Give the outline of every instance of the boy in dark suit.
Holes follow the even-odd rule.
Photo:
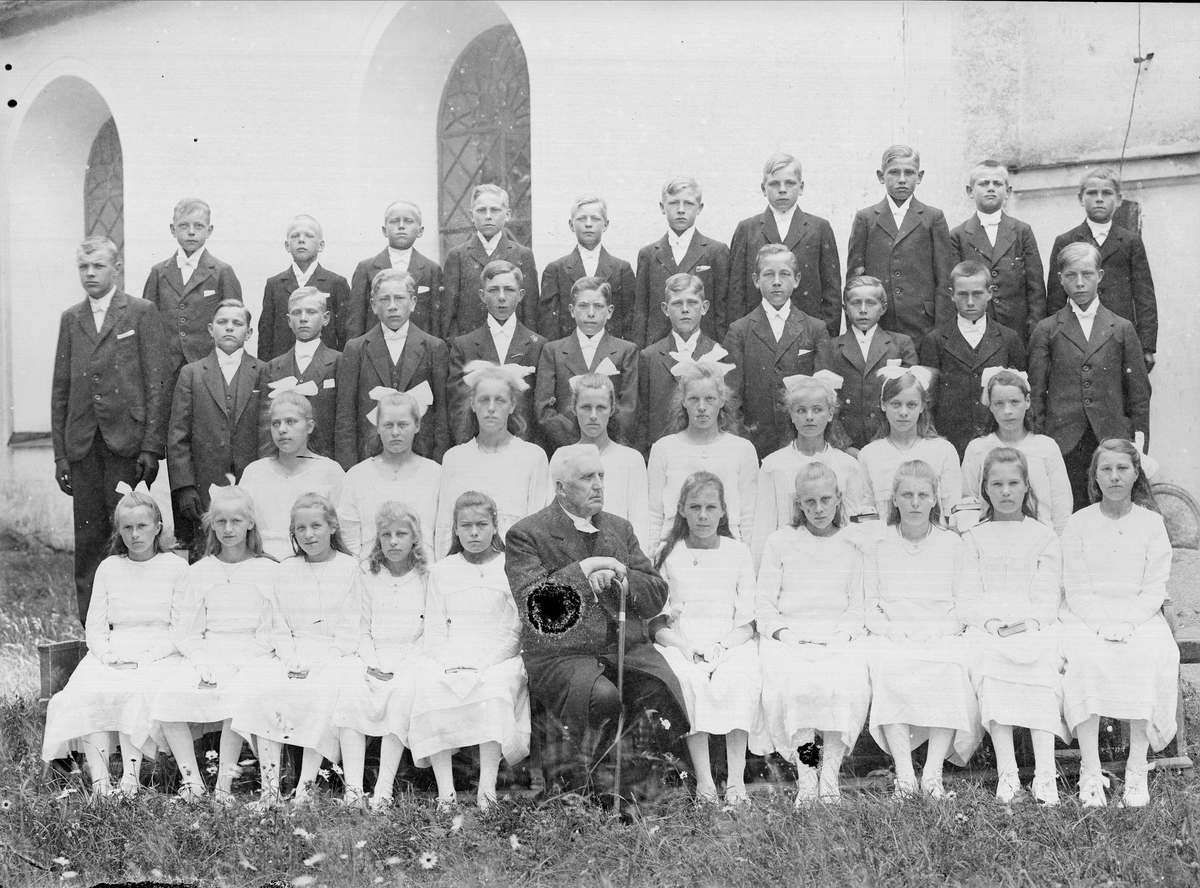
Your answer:
[[[321,338],[331,350],[340,350],[345,341],[346,312],[350,298],[350,288],[345,278],[330,271],[319,264],[318,255],[324,248],[323,233],[319,222],[309,215],[296,216],[288,227],[285,249],[293,258],[292,267],[268,279],[265,287],[258,339],[258,358],[267,362],[286,353],[294,341],[289,315],[291,294],[301,288],[311,287],[327,295],[325,308],[328,318],[321,333]]]
[[[1100,252],[1092,244],[1070,243],[1055,255],[1061,270],[1060,281],[1071,302],[1038,324],[1029,345],[1029,368],[1033,429],[1056,439],[1062,452],[1073,492],[1076,511],[1089,505],[1088,476],[1092,456],[1100,441],[1111,437],[1133,440],[1137,431],[1148,437],[1150,387],[1142,347],[1133,324],[1105,307],[1097,294],[1104,273]]]
[[[1020,370],[1025,370],[1026,355],[1022,338],[1014,331],[988,317],[988,305],[992,298],[991,275],[987,266],[980,262],[969,260],[956,265],[951,274],[953,289],[952,298],[957,311],[956,320],[938,327],[923,340],[919,351],[920,363],[938,371],[932,397],[933,417],[937,431],[954,445],[961,461],[970,440],[990,433],[993,418],[989,407],[981,403],[982,371],[989,366]]]
[[[789,414],[782,401],[784,376],[813,374],[816,349],[830,338],[824,323],[804,313],[793,304],[792,295],[798,284],[798,261],[790,249],[782,244],[766,244],[757,253],[754,283],[760,296],[760,304],[751,312],[731,325],[723,345],[735,367],[725,378],[736,400],[740,423],[755,446],[760,461],[794,437]]]
[[[1103,279],[1097,294],[1105,308],[1134,324],[1148,371],[1154,367],[1158,326],[1156,294],[1144,245],[1139,234],[1112,224],[1113,214],[1121,202],[1121,180],[1112,168],[1100,168],[1089,171],[1080,184],[1079,199],[1088,216],[1082,224],[1056,238],[1052,249],[1047,288],[1048,311],[1057,312],[1067,304],[1068,294],[1060,278],[1063,267],[1059,254],[1070,243],[1085,243],[1097,247],[1101,256]]]
[[[325,345],[322,334],[329,322],[325,293],[312,287],[304,287],[292,292],[288,302],[289,332],[293,339],[293,346],[261,367],[259,382],[261,392],[258,427],[260,457],[271,456],[275,450],[269,426],[269,397],[275,390],[296,388],[308,397],[313,410],[314,428],[309,437],[309,447],[313,452],[334,459],[334,445],[336,406],[336,375],[341,353]],[[289,384],[279,385],[286,379]]]
[[[987,309],[988,317],[1017,333],[1023,343],[1027,341],[1037,323],[1046,316],[1046,289],[1043,282],[1043,267],[1035,238],[1029,225],[1006,214],[1002,209],[1012,190],[1007,168],[996,160],[983,160],[973,170],[966,191],[976,205],[976,213],[951,232],[951,244],[955,263],[971,260],[980,262],[987,268],[990,278],[992,297]]]
[[[365,334],[350,341],[341,357],[336,376],[336,398],[335,459],[347,470],[359,462],[382,451],[380,440],[368,416],[375,407],[371,392],[379,387],[405,392],[427,383],[433,395],[433,401],[414,440],[412,449],[417,454],[439,462],[449,445],[448,409],[446,385],[448,377],[448,353],[445,343],[423,331],[409,320],[416,303],[416,281],[409,273],[390,269],[377,274],[372,284],[372,306],[379,323]]]
[[[105,237],[90,237],[82,242],[75,257],[86,300],[62,313],[53,374],[51,416],[56,481],[62,491],[73,498],[74,536],[74,571],[79,618],[85,625],[95,571],[105,555],[112,531],[111,517],[121,495],[115,491],[117,482],[153,484],[165,446],[168,391],[163,386],[169,370],[162,320],[152,304],[117,291],[114,280],[121,267],[115,244]]]
[[[908,336],[883,330],[879,323],[888,305],[887,293],[881,281],[871,276],[856,276],[846,282],[844,305],[848,323],[848,332],[818,345],[813,371],[829,370],[841,376],[839,419],[854,448],[861,449],[874,437],[881,416],[880,401],[883,382],[876,372],[890,362],[911,367],[919,362],[912,340]]]
[[[167,441],[167,455],[178,546],[189,548],[192,561],[201,556],[204,540],[200,522],[209,504],[209,488],[211,484],[225,485],[227,473],[239,480],[246,465],[258,458],[259,374],[262,366],[257,358],[245,352],[244,345],[252,330],[250,312],[239,300],[226,300],[217,307],[210,329],[215,349],[201,360],[184,365],[174,390]]]
[[[439,318],[442,282],[440,266],[414,249],[414,242],[424,234],[421,209],[412,202],[402,200],[393,203],[386,210],[382,231],[388,242],[387,247],[377,255],[359,262],[352,277],[350,298],[347,306],[343,345],[352,338],[363,335],[375,322],[371,301],[371,283],[380,271],[394,269],[408,272],[417,283],[417,303],[411,318],[422,330],[434,336],[441,336]]]
[[[725,244],[703,235],[695,227],[695,221],[703,208],[702,191],[695,179],[680,176],[670,180],[663,186],[660,206],[670,229],[663,238],[642,248],[637,256],[636,293],[631,321],[624,328],[629,340],[644,348],[661,339],[669,333],[669,324],[659,309],[667,278],[679,273],[691,273],[701,278],[713,312],[702,321],[702,330],[715,341],[721,339],[734,318],[729,316],[728,293],[729,269],[729,249]]]
[[[637,407],[640,415],[638,445],[646,456],[653,444],[669,432],[674,416],[670,403],[677,389],[677,380],[670,370],[678,363],[671,353],[680,353],[695,360],[711,352],[717,344],[700,330],[702,319],[710,307],[705,295],[703,280],[694,275],[682,273],[667,278],[662,311],[670,320],[671,332],[662,339],[641,351],[639,358]]]
[[[801,162],[790,154],[778,153],[770,157],[764,166],[761,189],[768,202],[766,211],[739,222],[731,242],[731,265],[729,286],[730,324],[752,311],[759,296],[753,281],[758,253],[763,245],[783,243],[797,257],[799,282],[792,296],[795,306],[808,315],[824,322],[831,337],[839,335],[841,318],[841,266],[832,229],[827,220],[804,212],[796,205],[804,187]]]
[[[952,319],[949,273],[954,263],[948,227],[942,212],[917,200],[913,193],[923,177],[918,151],[906,145],[893,145],[884,152],[878,180],[888,190],[884,200],[874,206],[859,210],[854,219],[848,250],[847,277],[870,276],[884,282],[888,292],[887,309],[879,324],[886,330],[904,334],[917,343],[937,325]]]
[[[520,311],[520,320],[528,328],[536,328],[539,299],[537,268],[532,251],[512,240],[504,229],[511,216],[507,192],[495,184],[483,184],[475,188],[472,197],[472,217],[476,232],[465,241],[450,249],[444,259],[441,307],[440,335],[447,340],[474,331],[486,321],[486,311],[478,297],[483,269],[491,261],[504,260],[520,267],[530,291]]]
[[[625,328],[632,318],[636,287],[633,269],[628,263],[609,254],[601,244],[601,239],[609,224],[606,200],[595,196],[580,196],[572,206],[569,226],[578,241],[577,247],[565,256],[548,264],[542,274],[540,301],[537,314],[538,332],[548,338],[556,339],[567,336],[575,329],[570,312],[569,295],[575,282],[583,277],[598,277],[610,284],[614,313],[611,334],[627,338]]]
[[[571,295],[571,314],[576,324],[576,331],[569,336],[548,343],[543,347],[538,366],[535,389],[535,410],[548,446],[552,449],[579,442],[580,434],[577,419],[570,409],[572,394],[571,378],[591,372],[611,376],[617,398],[616,425],[621,437],[626,441],[633,440],[638,386],[638,348],[632,343],[609,335],[605,327],[614,310],[610,302],[611,289],[606,281],[586,276],[573,285]]]
[[[518,267],[504,260],[496,260],[485,266],[482,275],[482,289],[479,295],[488,312],[487,321],[476,330],[453,340],[449,350],[449,368],[451,391],[451,425],[454,444],[466,443],[473,435],[469,401],[470,390],[463,382],[463,368],[472,361],[483,360],[499,364],[516,364],[536,369],[546,340],[520,323],[515,315],[524,295],[524,275]],[[530,386],[522,395],[516,409],[525,421],[527,440],[542,445],[542,438],[534,408],[534,385]]]

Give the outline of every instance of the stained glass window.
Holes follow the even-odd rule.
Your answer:
[[[124,238],[123,215],[123,160],[120,140],[114,119],[110,118],[101,127],[93,142],[89,156],[84,188],[84,237],[97,235],[110,238],[117,246],[119,255],[123,257]],[[117,278],[117,289],[124,289],[123,272]]]

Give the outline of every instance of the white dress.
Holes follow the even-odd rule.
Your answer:
[[[264,551],[280,562],[295,555],[290,538],[291,510],[297,498],[306,493],[316,493],[329,499],[336,509],[340,504],[345,474],[338,463],[325,457],[314,455],[300,472],[290,477],[283,474],[275,457],[259,459],[247,466],[238,485],[253,498],[258,521],[257,526],[263,541]]]
[[[611,441],[600,455],[605,474],[604,485],[604,511],[618,516],[630,522],[643,552],[649,551],[649,512],[647,470],[645,461],[638,451]]]
[[[519,520],[544,508],[553,497],[553,487],[550,482],[548,460],[545,452],[541,447],[514,436],[499,453],[485,452],[479,448],[476,438],[448,450],[443,460],[434,545],[436,558],[443,558],[451,547],[454,537],[453,522],[455,502],[462,493],[473,490],[486,494],[496,501],[500,525],[496,532],[502,536]]]
[[[381,504],[390,501],[399,501],[411,507],[421,520],[421,532],[427,546],[431,545],[437,524],[438,502],[442,467],[434,461],[416,455],[397,476],[388,469],[380,456],[369,458],[352,467],[346,476],[338,513],[344,542],[352,554],[363,559],[370,554],[376,539],[375,515]]]
[[[895,473],[902,463],[920,459],[930,465],[939,480],[939,502],[944,520],[948,520],[953,506],[961,500],[963,487],[960,463],[954,446],[943,437],[919,438],[910,449],[902,452],[887,438],[872,441],[861,450],[858,457],[865,496],[872,500],[880,521],[886,521]]]
[[[428,767],[431,754],[491,742],[499,742],[504,759],[512,765],[527,757],[530,739],[530,705],[524,666],[520,654],[521,624],[504,569],[504,557],[496,557],[482,565],[472,565],[459,553],[437,563],[430,572],[422,657],[414,666],[416,683],[409,738],[412,757],[417,766]]]
[[[1104,516],[1099,503],[1071,515],[1063,539],[1066,608],[1061,612],[1066,660],[1063,682],[1066,723],[1073,729],[1093,715],[1146,720],[1151,745],[1155,752],[1165,747],[1175,735],[1180,653],[1161,611],[1171,567],[1172,551],[1162,516],[1135,505],[1127,516],[1115,521]],[[1123,644],[1099,639],[1096,630],[1115,623],[1131,623],[1135,629]]]
[[[857,460],[848,454],[827,444],[824,451],[809,457],[790,444],[770,454],[764,460],[758,477],[757,502],[752,549],[756,565],[761,564],[762,555],[767,539],[780,528],[790,525],[793,515],[795,492],[795,480],[800,470],[811,463],[819,462],[831,469],[836,476],[845,514],[849,518],[867,509],[874,509],[874,502],[864,497],[861,474]]]
[[[759,465],[754,445],[749,441],[726,431],[714,443],[702,446],[690,444],[682,432],[666,436],[654,443],[651,449],[648,468],[650,524],[649,529],[650,546],[653,550],[668,533],[677,510],[680,491],[686,478],[697,471],[708,471],[722,479],[729,527],[734,538],[748,544],[752,541]]]
[[[652,634],[668,624],[689,643],[701,651],[721,640],[733,629],[754,623],[755,576],[749,547],[735,540],[721,537],[718,549],[689,549],[682,540],[676,543],[660,570],[670,589],[662,615],[652,622]],[[713,664],[688,661],[677,647],[654,644],[679,681],[692,733],[726,734],[735,729],[750,731],[761,721],[760,693],[762,674],[756,647],[752,638],[730,649]]]
[[[257,737],[318,750],[324,757],[335,761],[340,747],[330,720],[341,684],[362,665],[352,657],[358,649],[361,615],[361,572],[356,558],[338,552],[330,562],[311,563],[299,555],[280,564],[271,594],[271,621],[261,629],[276,656],[247,663],[233,680],[231,694],[235,700],[232,728],[253,743]],[[289,678],[289,662],[296,659],[308,674],[305,678]]]
[[[376,575],[364,566],[361,626],[357,671],[341,688],[332,719],[333,724],[340,729],[349,728],[370,736],[396,735],[406,746],[415,684],[414,664],[419,656],[426,601],[426,578],[415,569],[400,577],[393,577],[384,566]],[[385,681],[366,674],[369,667],[393,674],[393,678]]]
[[[186,599],[177,629],[177,643],[185,658],[173,681],[164,684],[154,696],[151,715],[157,722],[187,722],[197,726],[196,733],[202,733],[201,725],[217,725],[233,714],[234,704],[229,694],[232,680],[244,665],[273,652],[259,629],[270,620],[270,600],[278,564],[267,557],[251,558],[235,564],[227,564],[209,555],[189,568]],[[200,688],[199,664],[210,668],[216,688]]]
[[[1030,485],[1037,499],[1038,521],[1052,527],[1060,537],[1073,510],[1073,494],[1060,448],[1054,438],[1029,432],[1015,448],[1025,454],[1029,468]],[[983,464],[988,454],[995,448],[1008,446],[995,433],[973,440],[967,445],[962,464],[963,494],[981,498]]]
[[[965,545],[964,562],[958,609],[959,618],[968,626],[965,635],[971,650],[971,669],[984,727],[991,732],[995,725],[1014,725],[1052,732],[1067,741],[1071,738],[1062,717],[1062,669],[1061,634],[1057,620],[1061,600],[1062,552],[1058,537],[1049,526],[1025,517],[1022,521],[989,521],[969,529],[962,538]],[[1041,628],[1003,637],[991,634],[983,627],[994,618],[1005,624],[1034,619]]]
[[[145,755],[154,755],[157,747],[166,743],[150,718],[150,703],[157,688],[173,676],[181,660],[170,628],[177,623],[187,592],[188,567],[185,560],[171,553],[161,553],[144,562],[135,562],[124,556],[109,556],[96,571],[85,633],[88,650],[63,690],[51,697],[47,713],[42,752],[43,760],[50,761],[82,749],[79,739],[88,734],[100,732],[125,733]],[[109,653],[122,662],[138,662],[137,669],[117,669],[101,662]],[[110,748],[116,748],[117,737],[110,737]]]
[[[756,614],[764,676],[763,690],[764,730],[751,737],[751,751],[763,755],[776,751],[790,760],[799,746],[812,742],[818,730],[853,749],[867,716],[871,698],[865,636],[864,563],[862,544],[843,530],[831,537],[815,537],[805,528],[784,527],[776,531],[766,542],[757,585]],[[796,649],[772,636],[786,627],[806,642]]]
[[[970,648],[963,635],[956,608],[961,577],[964,545],[956,533],[933,527],[924,541],[914,545],[902,539],[898,526],[888,526],[868,557],[866,586],[867,628],[872,634],[868,655],[872,685],[870,732],[882,749],[893,755],[881,728],[887,724],[910,725],[910,751],[927,741],[930,727],[950,728],[956,732],[947,759],[963,767],[982,738],[977,699],[970,679]]]

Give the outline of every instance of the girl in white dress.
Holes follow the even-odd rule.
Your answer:
[[[380,399],[372,416],[383,448],[379,455],[364,460],[350,469],[345,478],[343,493],[338,509],[344,539],[350,552],[357,557],[366,557],[376,546],[374,516],[383,504],[390,501],[406,503],[415,511],[423,527],[432,531],[436,524],[439,491],[442,468],[439,464],[412,452],[412,443],[421,426],[422,406],[410,393],[391,393]]]
[[[124,767],[118,793],[130,797],[140,790],[139,773],[143,755],[153,755],[162,741],[152,735],[150,703],[156,688],[172,677],[180,659],[171,631],[186,597],[187,561],[165,550],[162,516],[156,501],[146,492],[129,490],[124,483],[117,488],[127,491],[114,509],[111,554],[97,568],[86,624],[87,655],[79,664],[65,688],[53,696],[48,707],[42,753],[45,762],[62,757],[81,746],[86,756],[95,795],[103,797],[113,794],[108,767],[114,739],[119,739]]]
[[[313,493],[327,499],[336,507],[341,498],[345,473],[336,461],[313,453],[308,446],[308,440],[314,426],[311,404],[306,397],[291,390],[273,393],[268,415],[276,455],[254,461],[244,471],[239,484],[254,500],[265,553],[282,562],[299,551],[293,547],[290,528],[293,505],[301,494]]]
[[[237,773],[243,738],[231,729],[233,702],[229,694],[230,683],[244,665],[272,653],[265,636],[258,631],[270,618],[270,598],[278,563],[263,554],[252,498],[240,487],[211,487],[211,505],[202,522],[206,537],[206,556],[189,569],[186,602],[180,613],[180,622],[174,629],[178,646],[186,657],[175,680],[161,687],[153,699],[152,716],[160,725],[184,779],[178,793],[188,801],[204,795],[205,789],[195,758],[193,726],[220,725],[221,735],[215,798],[224,803],[232,802],[232,781]]]
[[[973,681],[977,692],[982,722],[991,737],[996,756],[998,774],[997,799],[1008,804],[1021,792],[1013,741],[1013,725],[1030,728],[1035,756],[1034,798],[1047,805],[1058,804],[1054,750],[1055,735],[1070,740],[1062,716],[1062,659],[1057,619],[1061,599],[1062,557],[1060,543],[1052,528],[1037,521],[1038,505],[1023,452],[1005,446],[990,450],[984,461],[982,493],[985,505],[981,523],[964,532],[965,558],[958,614],[968,628],[965,636],[971,649]]]
[[[509,528],[517,521],[545,507],[553,496],[546,453],[542,448],[519,437],[524,431],[524,420],[515,409],[520,395],[530,387],[522,375],[533,368],[514,365],[499,366],[488,361],[472,361],[465,366],[463,381],[471,391],[469,406],[477,433],[470,441],[450,449],[443,458],[434,551],[437,558],[444,557],[456,543],[453,514],[454,504],[460,495],[469,490],[484,492],[497,503],[500,524]]]
[[[674,514],[684,480],[696,471],[708,471],[720,477],[724,485],[729,527],[733,538],[748,544],[752,541],[759,465],[753,444],[730,431],[734,426],[731,393],[722,376],[733,366],[713,361],[681,362],[671,369],[680,379],[673,404],[678,404],[675,425],[682,431],[662,438],[652,445],[648,468],[650,525],[649,538],[652,548],[664,540],[672,525],[664,519]]]
[[[1061,450],[1053,438],[1032,432],[1028,427],[1027,417],[1030,404],[1030,389],[1026,372],[1003,368],[989,368],[983,372],[983,402],[989,406],[995,419],[996,429],[990,435],[970,441],[965,451],[962,466],[964,496],[980,497],[982,492],[983,466],[987,454],[995,447],[1011,447],[1024,453],[1029,469],[1029,482],[1037,502],[1038,520],[1054,529],[1060,537],[1073,510],[1073,496]]]
[[[891,509],[894,473],[902,463],[917,460],[924,462],[934,470],[938,478],[940,522],[944,527],[954,505],[961,499],[962,483],[960,463],[954,446],[936,433],[928,406],[927,392],[932,379],[929,368],[888,366],[877,372],[887,380],[882,387],[880,406],[883,414],[876,437],[861,450],[858,457],[865,496],[871,500],[878,515],[887,515]]]
[[[294,797],[297,804],[307,801],[323,758],[338,759],[338,737],[330,719],[343,680],[357,671],[351,657],[358,648],[361,613],[361,574],[357,560],[348,554],[339,535],[336,510],[328,500],[316,494],[303,494],[292,507],[291,534],[300,554],[279,564],[270,598],[271,618],[261,629],[276,656],[247,663],[234,678],[230,694],[236,701],[231,727],[256,746],[263,781],[262,807],[278,803],[280,746],[285,743],[304,747],[300,779]]]
[[[414,762],[423,768],[432,764],[438,788],[438,810],[445,811],[456,803],[451,756],[462,747],[479,745],[480,767],[477,804],[486,813],[495,803],[497,777],[501,755],[511,766],[529,754],[530,708],[525,669],[520,655],[521,623],[504,569],[503,547],[496,504],[485,494],[470,490],[459,497],[451,510],[456,536],[451,552],[430,570],[422,657],[415,667],[417,674],[409,737]]]
[[[1128,441],[1110,438],[1101,443],[1092,459],[1088,489],[1095,504],[1070,516],[1063,538],[1066,609],[1062,613],[1066,662],[1063,684],[1066,721],[1078,738],[1082,759],[1078,791],[1084,806],[1104,806],[1106,779],[1101,775],[1098,746],[1099,716],[1129,720],[1130,752],[1125,773],[1124,806],[1139,807],[1149,804],[1147,750],[1164,748],[1175,735],[1180,653],[1162,612],[1173,552],[1137,449]]]
[[[340,733],[346,789],[344,801],[354,806],[363,800],[363,774],[367,736],[382,736],[379,772],[370,803],[371,811],[382,811],[392,804],[394,782],[407,739],[415,677],[413,668],[423,630],[429,557],[417,512],[402,502],[384,502],[371,520],[377,536],[363,567],[362,610],[357,672],[342,688],[331,720]]]
[[[726,802],[737,807],[750,801],[743,783],[748,736],[760,718],[761,669],[753,641],[755,576],[749,547],[730,537],[722,481],[711,472],[696,472],[684,481],[672,527],[655,555],[654,565],[668,582],[669,595],[662,614],[650,621],[649,632],[679,681],[692,731],[685,738],[697,780],[696,801],[715,803],[718,797],[709,757],[709,735],[724,735],[728,768]]]
[[[580,442],[597,446],[605,473],[604,482],[604,511],[630,521],[642,549],[648,545],[649,514],[647,472],[645,460],[637,450],[611,441],[608,431],[610,419],[616,410],[616,396],[611,377],[602,374],[588,373],[574,380],[571,409],[577,419],[581,434]]]
[[[920,786],[932,799],[946,798],[941,772],[945,758],[964,766],[981,738],[978,707],[969,672],[970,648],[961,635],[963,627],[956,612],[964,546],[958,534],[938,528],[938,476],[928,464],[918,460],[902,463],[893,476],[893,493],[885,531],[868,558],[866,587],[867,627],[873,636],[868,657],[873,692],[869,724],[873,738],[896,762],[896,797],[905,798],[918,792],[911,751],[928,740],[927,756]]]
[[[801,468],[795,479],[794,515],[789,525],[778,530],[767,540],[758,577],[756,615],[764,677],[763,695],[764,731],[751,737],[751,749],[757,754],[780,753],[797,766],[797,808],[813,801],[837,802],[840,798],[839,773],[843,759],[854,746],[867,716],[871,695],[865,643],[864,560],[861,541],[842,530],[845,523],[838,478],[829,466],[815,461]],[[815,735],[819,732],[822,737],[818,771]]]
[[[843,379],[827,369],[810,376],[791,376],[784,379],[784,403],[796,431],[796,438],[791,444],[769,455],[763,460],[758,480],[757,503],[752,550],[756,565],[760,564],[766,541],[778,528],[789,526],[794,518],[795,479],[801,468],[815,461],[828,465],[837,478],[843,514],[849,519],[861,512],[874,510],[873,500],[864,497],[859,466],[856,459],[844,451],[851,445],[836,419],[839,403],[837,393]]]

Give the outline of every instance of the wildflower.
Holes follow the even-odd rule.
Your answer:
[[[201,821],[197,820],[192,823],[190,828],[193,830],[200,830],[200,822]]]
[[[293,835],[298,836],[304,839],[308,840],[312,840],[312,834],[302,827],[296,827],[293,832]]]
[[[660,828],[657,824],[649,828],[648,833],[649,836],[653,836]]]
[[[382,876],[376,876],[373,881],[374,884],[379,884],[383,882],[384,880]]]
[[[436,867],[438,862],[438,858],[437,854],[431,851],[426,851],[421,854],[418,861],[423,869],[430,870]]]
[[[384,864],[387,866],[393,866],[398,864],[402,862],[400,857],[396,856],[392,856],[385,859]]]
[[[304,875],[293,879],[291,883],[294,888],[302,888],[311,884],[317,880],[312,876]]]
[[[66,787],[56,798],[56,800],[62,800],[66,799],[70,795],[79,791],[76,787]]]
[[[686,780],[688,777],[688,772],[685,770],[681,771],[680,772],[680,778]]]
[[[72,862],[67,858],[60,856],[53,859],[53,863],[61,867],[66,867]]]
[[[462,827],[464,818],[463,815],[459,814],[452,819],[451,828],[451,833],[459,831]]]
[[[257,763],[257,760],[253,758],[250,758],[245,760],[237,762],[239,766],[251,766]]]
[[[664,729],[670,730],[671,724],[668,719],[662,718],[664,719],[660,719],[661,724]]]
[[[355,843],[354,848],[357,850],[362,850],[366,846],[367,842],[364,838]]]
[[[218,759],[218,753],[214,750],[208,750],[205,754],[206,760],[211,761]]]
[[[241,867],[247,870],[257,872],[258,868],[248,861],[244,856],[239,854],[239,862]]]
[[[511,834],[509,838],[510,848],[515,852],[521,849],[522,846],[518,838],[515,834]]]
[[[161,879],[163,876],[162,870],[158,868],[154,868],[150,871],[152,876],[157,879]]]
[[[328,780],[330,775],[329,769],[319,769],[318,773],[321,779]]]
[[[326,859],[327,855],[322,852],[320,852],[309,857],[303,861],[304,865],[311,867],[320,863]]]
[[[960,812],[956,814],[956,820],[960,823],[964,823],[968,822],[968,816],[964,813]]]
[[[343,774],[343,770],[341,766],[334,762],[331,766],[333,772],[340,776],[344,775]]]
[[[218,771],[218,766],[214,764],[211,764],[206,767],[206,773],[210,775],[215,775]]]
[[[77,877],[78,873],[74,871],[66,871],[61,874],[61,878],[64,880],[72,879]]]
[[[339,854],[339,859],[345,861],[349,859],[349,855],[345,853],[341,853],[343,854]]]

